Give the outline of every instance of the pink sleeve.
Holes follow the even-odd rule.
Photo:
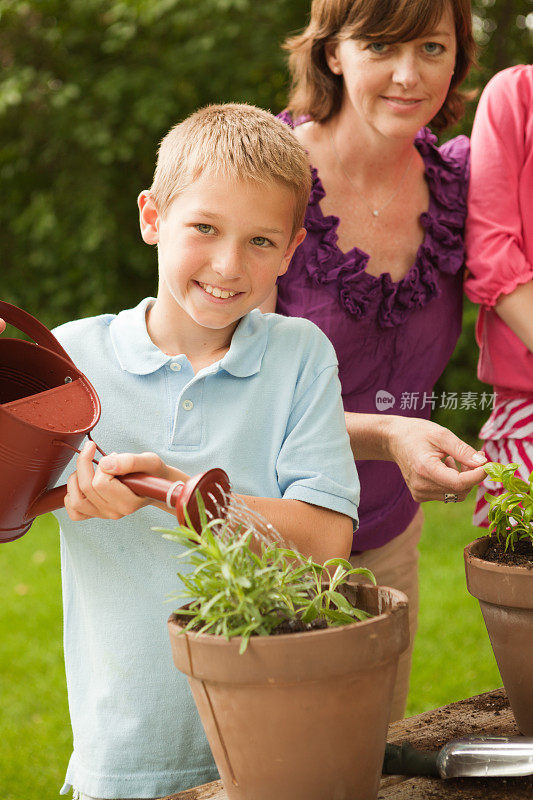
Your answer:
[[[468,215],[466,228],[467,272],[465,291],[472,301],[488,307],[494,306],[500,295],[510,293],[519,285],[533,279],[533,266],[526,258],[523,233],[524,222],[521,217],[519,191],[520,174],[525,160],[525,132],[533,101],[533,73],[530,68],[516,67],[501,71],[487,84],[478,105],[471,138],[471,174],[468,201]]]

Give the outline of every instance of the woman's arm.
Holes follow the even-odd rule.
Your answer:
[[[365,414],[346,412],[345,417],[353,454],[356,460],[383,460],[396,462],[415,501],[443,500],[444,493],[456,493],[459,500],[464,500],[471,488],[485,478],[484,468],[479,465],[488,461],[482,452],[477,452],[447,429],[430,421],[393,415]],[[467,470],[461,472],[456,465],[456,461]]]
[[[487,84],[479,103],[471,136],[471,173],[469,191],[469,207],[466,231],[467,261],[468,273],[465,284],[465,290],[470,300],[493,309],[533,353],[533,285],[533,265],[529,262],[525,252],[524,231],[533,211],[533,198],[525,196],[522,177],[526,155],[526,129],[532,113],[533,93],[533,67],[518,67],[499,73]],[[524,202],[529,202],[528,215],[525,212]]]
[[[65,507],[71,519],[78,521],[95,517],[107,519],[120,519],[147,505],[154,505],[174,515],[165,504],[137,496],[114,477],[132,472],[145,472],[172,481],[189,479],[187,474],[165,464],[155,453],[129,454],[112,454],[101,459],[96,469],[92,462],[95,452],[94,443],[88,442],[77,459],[77,470],[69,477]],[[332,557],[348,557],[351,550],[353,531],[353,521],[346,515],[307,503],[291,499],[264,498],[234,495],[240,507],[243,503],[250,510],[252,519],[258,514],[256,526],[261,533],[269,533],[261,519],[267,520],[282,537],[286,546],[293,548],[321,563]]]
[[[518,286],[510,293],[505,295],[501,295],[495,305],[495,310],[500,317],[514,333],[518,336],[532,354],[533,352],[533,281]],[[532,214],[533,212],[533,197],[532,199]]]

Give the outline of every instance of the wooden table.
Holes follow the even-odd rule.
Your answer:
[[[519,735],[503,689],[493,691],[394,723],[389,728],[388,741],[395,744],[407,740],[421,750],[436,750],[452,739],[467,735]],[[443,780],[436,778],[393,776],[383,776],[380,787],[379,800],[524,800],[533,798],[533,776],[517,778],[467,778]],[[205,785],[163,798],[163,800],[228,800],[219,780]]]

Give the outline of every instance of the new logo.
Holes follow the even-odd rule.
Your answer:
[[[395,397],[391,394],[385,390],[378,390],[376,394],[375,401],[377,411],[384,411],[394,406],[395,402]]]

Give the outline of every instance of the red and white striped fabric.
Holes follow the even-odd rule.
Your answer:
[[[494,462],[519,464],[517,474],[526,481],[533,470],[533,396],[498,400],[494,410],[480,432],[480,438],[484,440],[483,449],[488,459]],[[488,527],[488,515],[489,504],[484,497],[487,492],[496,497],[502,493],[504,488],[487,477],[478,487],[473,522],[475,526]]]

